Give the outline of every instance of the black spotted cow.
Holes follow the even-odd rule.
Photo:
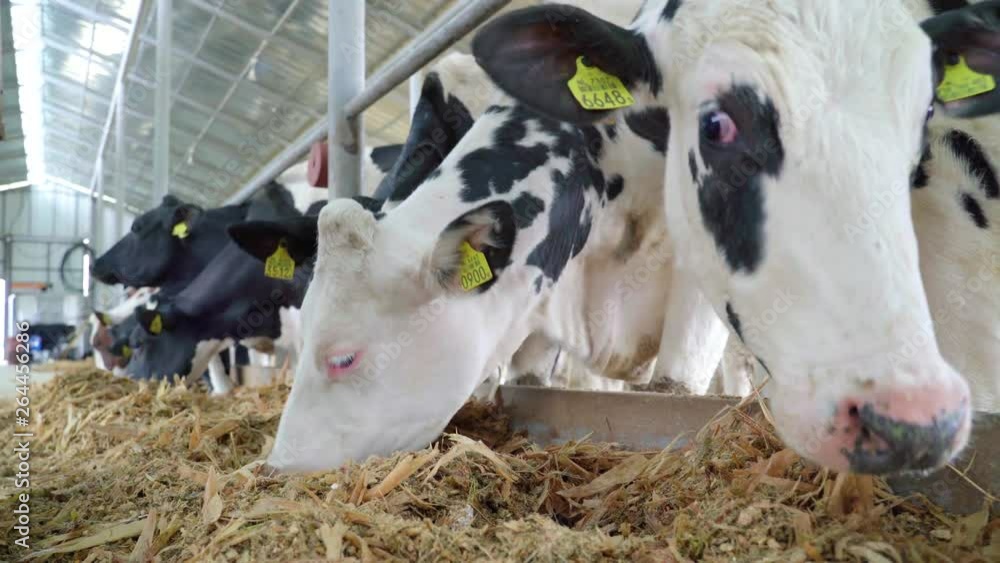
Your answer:
[[[490,102],[503,97],[469,55],[453,54],[443,58],[431,67],[424,82],[409,137],[395,165],[381,181],[372,197],[357,197],[357,201],[380,217],[402,203],[438,166],[471,127],[475,119],[484,113]],[[231,236],[245,251],[263,261],[275,251],[280,241],[284,240],[296,263],[302,266],[302,272],[309,273],[315,256],[317,234],[316,213],[297,218],[288,218],[281,221],[250,221],[232,226],[229,230]],[[557,351],[547,339],[535,336],[513,358],[511,365],[515,372],[549,372],[557,358]],[[570,368],[564,355],[559,357],[559,375],[564,375],[576,386],[598,387],[621,383],[588,376]],[[293,334],[298,311],[295,305],[281,311],[284,320],[294,321],[282,325],[292,327]],[[284,333],[282,346],[299,350],[302,339],[286,339]]]
[[[390,211],[373,213],[354,200],[334,200],[320,212],[315,273],[303,304],[304,350],[269,463],[285,471],[337,466],[348,460],[423,445],[432,440],[478,384],[496,366],[507,361],[531,334],[541,333],[582,359],[597,373],[621,379],[636,378],[656,358],[664,317],[664,286],[651,280],[651,271],[669,271],[672,256],[662,214],[665,112],[645,109],[612,124],[579,127],[548,119],[523,105],[492,106],[474,124],[424,182]],[[460,254],[465,244],[481,253],[493,278],[467,292],[462,288]]]
[[[436,63],[426,78],[407,142],[395,166],[382,181],[373,198],[359,198],[360,203],[381,218],[408,199],[421,184],[436,173],[439,166],[472,126],[474,120],[485,112],[489,100],[511,101],[502,96],[469,55],[453,54]],[[694,295],[689,299],[678,300],[685,305],[674,324],[677,341],[662,337],[669,343],[667,359],[657,364],[665,367],[658,379],[683,378],[686,386],[703,391],[719,359],[727,333],[710,307]],[[504,366],[506,379],[516,381],[525,376],[538,376],[542,383],[561,387],[618,390],[624,388],[623,381],[596,376],[570,354],[562,354],[549,338],[540,332],[528,337]],[[230,227],[230,233],[245,250],[263,260],[274,251],[279,240],[283,239],[305,258],[312,259],[316,246],[316,226],[314,218],[288,219],[285,224],[247,223]],[[626,127],[638,131],[636,148],[660,150],[664,141],[656,136],[656,125],[663,116],[655,111],[627,115]],[[649,381],[654,361],[631,377],[640,382]],[[493,377],[476,392],[480,396],[488,396],[498,381]],[[657,353],[657,343],[645,342],[646,355]],[[617,127],[607,126],[606,131],[609,138],[616,139]],[[587,322],[601,322],[602,312],[598,311]],[[616,3],[609,12],[613,15],[624,6]],[[618,14],[616,19],[627,21],[632,17]],[[484,166],[490,166],[488,154],[483,160]],[[639,270],[639,277],[649,275]]]

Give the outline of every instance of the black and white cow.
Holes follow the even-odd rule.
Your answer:
[[[97,280],[108,285],[121,284],[127,287],[155,287],[159,289],[159,299],[177,294],[208,265],[220,249],[228,242],[227,226],[245,219],[249,203],[205,210],[198,206],[185,203],[167,194],[157,207],[141,215],[134,220],[131,231],[95,261],[92,273]]]
[[[987,116],[1000,108],[1000,89],[970,101],[955,101],[947,111],[930,120],[927,148],[917,173],[912,194],[913,216],[919,245],[921,270],[930,306],[938,344],[944,356],[972,385],[972,404],[977,410],[1000,411],[1000,184],[995,167],[1000,161],[1000,118]],[[941,14],[924,26],[940,45],[940,56],[945,57],[952,53],[964,53],[971,67],[989,74],[1000,75],[995,50],[1000,28],[1000,2],[982,2],[972,8],[958,11],[966,2],[936,2],[910,1],[910,8],[919,19]],[[963,115],[961,120],[948,114]]]
[[[134,312],[137,307],[147,307],[157,291],[150,288],[138,288],[125,300],[107,311],[96,311],[90,314],[88,318],[90,345],[94,355],[95,367],[111,371],[117,375],[124,375],[123,369],[132,355],[128,340],[132,332],[136,327]]]
[[[424,82],[408,139],[395,165],[384,177],[372,197],[356,198],[362,205],[381,216],[389,212],[412,194],[416,189],[439,165],[471,127],[475,119],[484,113],[490,103],[504,98],[471,57],[463,54],[451,54],[431,66]],[[316,215],[308,214],[302,218],[288,218],[281,221],[249,221],[230,227],[230,235],[245,251],[263,261],[275,251],[282,240],[303,272],[310,272],[315,255],[317,235]],[[535,337],[512,358],[511,366],[515,373],[542,372],[547,375],[556,361],[558,349],[542,337]],[[560,356],[558,374],[573,375],[574,384],[594,387],[619,383],[599,378],[585,378],[570,366],[563,367],[567,357]],[[281,313],[293,319],[298,312],[294,307]],[[301,340],[281,344],[299,349]]]
[[[217,252],[212,261],[180,292],[151,310],[136,311],[142,329],[141,345],[126,370],[131,377],[143,379],[180,374],[191,380],[198,377],[222,350],[233,344],[233,340],[246,341],[261,338],[270,341],[280,336],[281,325],[278,309],[294,299],[295,279],[289,282],[267,278],[258,262],[247,255],[230,240]],[[246,216],[250,220],[276,220],[299,216],[290,192],[279,184],[273,183],[250,201]],[[228,379],[216,369],[209,369],[213,392],[224,393],[229,390]],[[297,276],[298,284],[304,287],[307,278]],[[149,330],[156,322],[158,330]]]
[[[518,104],[490,107],[422,184],[389,212],[375,214],[351,200],[332,201],[319,215],[316,271],[303,305],[304,351],[269,463],[283,471],[329,467],[370,454],[422,446],[435,437],[486,374],[510,359],[529,336],[539,332],[586,361],[595,372],[626,380],[645,372],[657,355],[664,317],[664,284],[654,282],[652,273],[670,271],[672,254],[661,212],[666,113],[653,110],[627,113],[620,122],[580,128],[547,119]],[[462,291],[457,263],[464,242],[483,253],[494,278],[471,292]]]
[[[947,277],[976,270],[960,263],[971,248],[968,217],[981,224],[990,220],[982,203],[990,194],[967,139],[953,133],[931,137],[930,156],[926,151],[927,131],[942,63],[918,22],[931,14],[923,1],[865,2],[784,1],[750,6],[740,1],[652,0],[630,29],[623,29],[571,8],[531,9],[496,21],[476,39],[475,54],[494,79],[510,94],[555,117],[583,123],[603,118],[607,112],[587,112],[578,106],[564,87],[580,54],[630,85],[643,107],[666,107],[671,122],[665,184],[668,224],[683,263],[718,312],[773,376],[772,405],[779,432],[796,451],[829,468],[867,473],[933,470],[950,460],[968,440],[973,400],[967,383],[950,362],[957,363],[934,331],[947,331],[929,305],[955,289]],[[995,68],[997,32],[980,18],[951,17],[924,23],[944,51],[979,56]],[[957,317],[964,331],[986,330],[976,341],[996,345],[996,297],[975,300],[994,312]],[[994,362],[983,382],[973,375],[977,397],[998,379]],[[938,167],[961,166],[961,174],[940,174],[931,167],[938,146]],[[955,114],[984,106],[973,99],[948,108]],[[932,131],[956,126],[953,120],[938,118]],[[943,243],[935,238],[938,228],[956,229]],[[779,311],[773,305],[785,294],[795,302]],[[948,214],[946,219],[923,220],[926,212]],[[919,188],[911,206],[911,178]],[[978,258],[977,267],[996,268]],[[976,130],[974,120],[961,127]]]
[[[359,198],[363,205],[383,216],[408,198],[432,174],[471,127],[474,120],[484,113],[490,101],[511,102],[497,90],[470,56],[453,53],[432,66],[425,81],[407,142],[395,166],[382,181],[373,198]],[[709,305],[702,304],[702,317],[690,317],[697,307],[686,307],[682,313],[688,316],[674,332],[680,334],[676,341],[670,340],[667,361],[656,363],[665,367],[660,378],[683,377],[685,385],[703,392],[721,353],[726,331]],[[526,375],[539,376],[543,383],[561,387],[618,390],[624,387],[623,382],[592,374],[570,354],[560,354],[557,346],[542,333],[530,336],[510,359],[505,374],[508,380],[517,380]],[[284,239],[292,250],[311,260],[316,247],[317,230],[314,219],[290,219],[281,224],[249,222],[230,228],[230,233],[245,250],[263,260],[274,252],[280,239]],[[604,4],[604,13],[627,22],[632,16],[619,13],[627,3]],[[705,347],[705,338],[690,335],[705,334],[706,327],[714,329],[715,343]],[[486,382],[479,390],[479,395],[487,395],[497,382]],[[634,377],[644,383],[650,379],[651,364],[644,374]],[[680,301],[699,303],[696,296]],[[689,331],[685,330],[698,322],[702,324]],[[640,120],[632,119],[633,125],[640,127]],[[642,140],[639,149],[650,144]],[[634,2],[632,14],[639,4]]]

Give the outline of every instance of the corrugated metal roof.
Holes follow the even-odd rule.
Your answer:
[[[326,113],[326,0],[174,0],[173,16],[171,150],[171,193],[193,202],[212,206],[240,188],[268,161]],[[29,132],[28,166],[44,168],[44,173],[81,186],[90,187],[103,127],[108,115],[118,65],[127,46],[130,18],[137,12],[138,0],[10,0],[19,31],[13,39],[18,50],[18,81],[33,103],[22,104],[25,115],[36,116],[41,125],[37,133]],[[149,207],[152,190],[153,108],[155,86],[156,22],[154,8],[142,26],[138,50],[126,75],[127,203],[139,208]],[[454,0],[369,0],[367,7],[367,64],[369,75],[452,5]],[[364,114],[368,143],[374,145],[403,141],[408,129],[409,102],[405,83]],[[113,130],[104,163],[106,193],[114,194]]]
[[[10,3],[3,0],[0,4],[0,36],[2,40],[0,47],[2,70],[2,90],[3,136],[0,142],[0,186],[26,181],[27,171],[17,77],[16,60],[12,33]]]

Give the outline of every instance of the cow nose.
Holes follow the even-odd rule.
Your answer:
[[[930,388],[882,394],[855,400],[848,399],[840,404],[837,410],[837,420],[842,431],[843,446],[842,453],[847,459],[851,470],[856,473],[881,475],[904,472],[930,471],[946,464],[963,444],[968,433],[969,417],[969,401],[967,393],[949,393]]]

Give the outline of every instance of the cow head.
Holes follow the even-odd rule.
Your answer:
[[[594,122],[610,112],[584,110],[567,89],[580,56],[633,89],[639,106],[653,100],[668,107],[671,123],[665,181],[667,223],[683,264],[694,271],[714,308],[773,375],[772,405],[779,432],[796,451],[827,467],[866,473],[932,470],[950,460],[967,442],[971,421],[968,385],[939,353],[921,279],[909,199],[910,178],[921,158],[926,125],[933,112],[936,74],[930,39],[902,2],[829,2],[822,0],[762,3],[739,0],[652,0],[627,30],[565,5],[530,8],[495,19],[476,36],[474,54],[497,84],[514,97],[550,115],[575,122]],[[961,39],[953,37],[949,49],[961,49]]]
[[[126,370],[129,376],[136,379],[154,379],[171,378],[175,375],[185,376],[192,370],[192,362],[198,342],[184,318],[162,308],[153,309],[137,308],[134,315],[135,327],[130,339],[130,345],[134,350],[131,360],[128,364]]]
[[[94,262],[93,276],[104,284],[122,284],[135,287],[158,286],[169,271],[171,263],[178,252],[182,251],[185,238],[189,236],[202,212],[201,208],[183,202],[172,196],[166,195],[160,205],[136,218],[129,233]]]
[[[489,327],[507,325],[463,290],[459,265],[464,243],[481,252],[496,277],[473,291],[486,293],[508,264],[516,230],[513,209],[507,202],[493,202],[474,208],[435,233],[401,223],[392,212],[381,220],[352,200],[333,200],[320,214],[316,272],[302,307],[304,352],[268,464],[285,471],[317,470],[433,440],[455,410],[470,396],[493,352]]]

